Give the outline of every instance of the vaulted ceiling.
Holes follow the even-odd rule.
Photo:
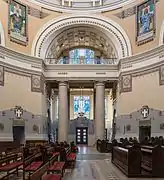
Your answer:
[[[109,38],[103,34],[100,30],[89,27],[88,27],[82,26],[84,27],[76,27],[68,29],[67,29],[62,32],[56,37],[52,40],[47,50],[46,57],[47,58],[59,58],[62,54],[64,51],[76,48],[78,47],[89,48],[99,51],[104,57],[108,58],[115,57],[117,56],[115,52],[116,52]]]

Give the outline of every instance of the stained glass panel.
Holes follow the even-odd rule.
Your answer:
[[[90,97],[88,96],[74,96],[74,103],[73,101],[74,107],[74,118],[77,118],[78,114],[83,112],[85,117],[89,118],[90,114]]]
[[[70,64],[80,64],[80,58],[83,57],[82,59],[84,59],[84,64],[94,64],[94,51],[89,49],[74,49],[70,51],[69,54],[70,60]]]

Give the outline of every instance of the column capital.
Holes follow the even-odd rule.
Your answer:
[[[68,86],[68,82],[66,81],[61,81],[57,84],[60,86]]]
[[[105,86],[105,81],[96,81],[95,84],[95,86]]]

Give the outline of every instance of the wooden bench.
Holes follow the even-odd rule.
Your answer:
[[[30,175],[29,179],[32,180],[41,180],[39,179],[46,180],[61,180],[61,175],[57,174],[47,174],[45,175],[46,172],[49,172],[50,167],[53,165],[55,158],[56,157],[52,158],[51,159],[51,160],[46,163],[32,174]]]
[[[133,146],[132,146],[127,149],[121,147],[115,146],[117,147],[113,147],[112,152],[112,163],[116,165],[123,173],[129,177],[137,177],[141,176],[141,152],[140,148]]]
[[[25,179],[25,173],[28,172],[29,174],[30,177],[30,174],[37,170],[43,163],[43,161],[37,160],[41,158],[42,154],[41,152],[37,153],[36,153],[30,156],[23,160],[23,179]]]
[[[18,172],[21,166],[23,165],[22,156],[18,155],[20,154],[15,154],[13,155],[8,156],[4,158],[1,158],[0,161],[0,172],[7,172],[7,175],[3,176],[2,179],[4,179],[8,177],[10,176],[8,175],[14,174],[16,172],[18,176]]]
[[[67,168],[71,168],[71,169],[75,167],[76,157],[76,153],[71,152],[71,148],[70,147],[66,149],[66,166]]]
[[[143,170],[144,170],[150,173],[152,178],[153,177],[164,178],[164,148],[159,145],[155,146],[141,146],[142,158],[141,166]]]

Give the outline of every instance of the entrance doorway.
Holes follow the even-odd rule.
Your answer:
[[[146,137],[149,137],[150,140],[151,134],[151,126],[140,126],[139,129],[139,138],[140,142],[144,141]]]
[[[13,126],[13,139],[14,143],[16,143],[18,145],[24,144],[25,142],[25,127],[23,126]]]
[[[88,143],[88,128],[86,127],[78,127],[80,128],[76,128],[76,144],[78,144],[87,145]]]

